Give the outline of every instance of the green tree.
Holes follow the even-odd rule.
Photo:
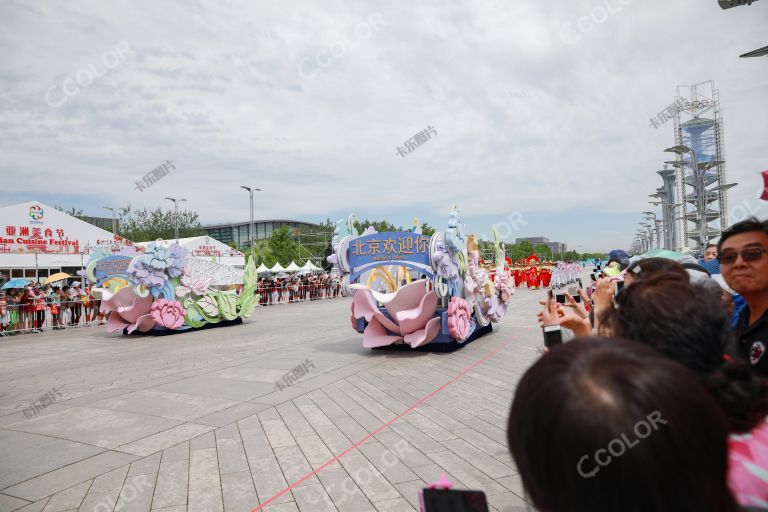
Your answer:
[[[67,214],[74,217],[79,218],[86,216],[82,209],[76,209],[75,207],[71,207],[69,210],[65,210],[62,206],[58,205],[54,205],[54,209]]]
[[[159,239],[169,240],[175,238],[175,227],[176,217],[173,210],[163,211],[160,207],[150,210],[146,208],[139,210],[131,210],[130,205],[120,218],[121,233],[125,238],[134,242],[144,242]],[[188,210],[178,210],[178,229],[180,238],[204,235],[204,231],[198,220],[198,213]]]
[[[426,235],[427,236],[432,236],[436,231],[435,227],[430,226],[428,222],[424,222],[421,226],[422,234]]]
[[[582,257],[578,252],[572,250],[570,251],[566,251],[563,256],[564,260],[569,261],[579,261],[583,258]]]
[[[297,242],[292,237],[288,227],[284,226],[279,229],[273,231],[268,243],[269,250],[274,259],[283,265],[287,265],[292,261],[298,259],[300,250]]]
[[[385,220],[370,220],[366,219],[361,221],[355,221],[355,226],[361,234],[366,228],[373,226],[376,231],[379,232],[402,231],[404,229],[401,227],[397,228],[391,223]]]
[[[549,246],[545,244],[537,244],[533,248],[533,252],[541,258],[547,260],[552,260],[553,256],[552,252]],[[554,256],[559,258],[559,254]]]
[[[270,269],[276,262],[269,245],[270,239],[256,240],[254,246],[255,264],[259,267],[262,263]],[[250,249],[246,249],[246,254],[250,256]]]

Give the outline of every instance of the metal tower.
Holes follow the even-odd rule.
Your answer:
[[[717,238],[728,225],[727,190],[736,185],[727,183],[725,160],[723,123],[718,91],[714,86],[714,82],[710,80],[690,86],[677,86],[675,124],[675,146],[666,150],[676,154],[676,160],[668,162],[677,169],[676,183],[677,203],[682,204],[682,214],[679,218],[682,237],[681,244],[699,248],[702,252],[707,243]]]

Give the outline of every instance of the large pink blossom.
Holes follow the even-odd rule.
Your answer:
[[[467,301],[459,297],[452,297],[448,307],[448,324],[449,332],[453,338],[460,342],[465,341],[469,335],[471,323],[471,313]]]
[[[116,293],[106,288],[97,289],[101,294],[102,299],[100,312],[104,314],[111,313],[107,327],[108,333],[126,329],[128,334],[138,330],[145,333],[154,327],[154,322],[150,314],[152,296],[137,297],[131,286],[126,286],[119,289]]]
[[[362,285],[352,285],[354,292],[352,310],[353,327],[355,318],[364,318],[368,323],[363,334],[363,347],[371,348],[404,342],[414,348],[432,342],[440,333],[440,317],[435,316],[437,305],[437,297],[434,292],[427,290],[423,281],[416,281],[400,288],[392,294],[379,294]],[[382,303],[388,314],[384,314],[379,310],[377,302]]]
[[[185,312],[182,304],[175,300],[161,299],[157,299],[152,303],[151,310],[151,314],[154,321],[158,324],[169,329],[177,329],[183,325]]]

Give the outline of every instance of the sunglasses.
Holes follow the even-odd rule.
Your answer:
[[[764,253],[768,252],[768,249],[760,247],[743,249],[741,252],[731,251],[724,252],[718,256],[718,258],[721,264],[728,265],[734,264],[740,254],[744,261],[750,262],[753,261],[757,261],[761,259]]]

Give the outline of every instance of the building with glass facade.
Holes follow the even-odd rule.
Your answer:
[[[245,220],[245,222],[221,224],[203,226],[206,235],[226,244],[234,241],[238,248],[245,248],[250,246],[249,228],[250,222]],[[257,240],[270,238],[273,231],[285,226],[295,235],[299,235],[303,233],[309,233],[317,231],[318,225],[301,221],[276,219],[270,220],[254,220],[254,238]]]

